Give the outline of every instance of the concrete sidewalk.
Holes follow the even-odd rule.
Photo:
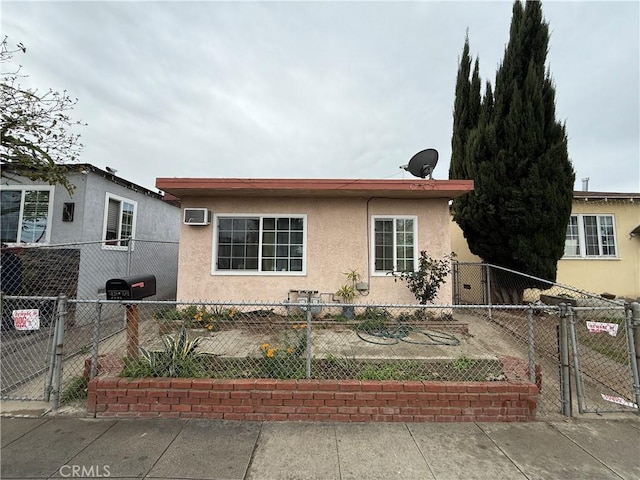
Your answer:
[[[359,479],[419,480],[434,479],[563,479],[640,479],[640,418],[634,414],[607,419],[520,423],[349,423],[240,422],[192,419],[94,419],[58,416],[1,418],[1,479],[92,478],[131,479]]]

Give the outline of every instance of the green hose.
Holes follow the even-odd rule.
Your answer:
[[[419,345],[433,345],[456,346],[460,345],[460,340],[454,336],[446,333],[433,331],[420,330],[410,326],[399,323],[390,329],[385,326],[376,326],[374,329],[364,323],[356,327],[356,333],[359,338],[365,342],[380,345],[393,345],[402,341],[407,343]],[[417,333],[425,336],[428,339],[423,341],[410,340],[406,338],[413,333]],[[373,339],[363,337],[364,334],[375,338]]]

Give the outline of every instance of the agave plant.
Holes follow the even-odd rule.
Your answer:
[[[202,337],[198,337],[192,340],[188,339],[187,331],[183,326],[179,333],[174,336],[168,336],[163,339],[165,350],[157,351],[151,351],[141,347],[141,358],[148,363],[155,376],[178,377],[182,376],[185,369],[192,371],[191,367],[194,359],[202,354],[196,351]]]

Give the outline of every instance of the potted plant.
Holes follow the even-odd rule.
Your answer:
[[[352,303],[354,299],[356,291],[356,283],[360,281],[360,276],[357,270],[351,270],[343,274],[347,277],[347,282],[334,294],[342,299],[344,303]],[[353,319],[354,315],[354,305],[348,305],[342,307],[342,315],[348,319]]]

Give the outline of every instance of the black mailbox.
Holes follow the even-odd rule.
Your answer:
[[[114,279],[111,279],[106,282],[106,296],[107,300],[137,300],[152,296],[156,294],[156,279],[154,275],[148,274],[143,274]]]

